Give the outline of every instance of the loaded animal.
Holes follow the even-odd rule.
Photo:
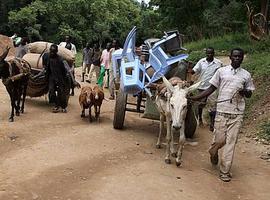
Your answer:
[[[14,109],[15,111],[16,116],[20,116],[20,112],[24,114],[24,106],[26,94],[27,87],[29,79],[30,73],[30,66],[26,63],[19,59],[13,59],[8,62],[5,59],[8,53],[10,48],[6,48],[4,52],[0,57],[0,77],[2,81],[5,86],[8,93],[10,97],[11,107],[11,113],[9,119],[10,123],[14,121]]]
[[[81,117],[84,118],[85,116],[85,110],[88,109],[89,109],[89,122],[92,122],[91,107],[93,106],[94,98],[92,91],[92,88],[89,86],[84,86],[83,88],[82,86],[81,92],[79,98],[79,103],[81,107],[82,111],[81,112]]]
[[[95,117],[98,122],[100,121],[100,111],[101,107],[104,97],[104,93],[102,89],[97,85],[93,87],[93,91],[92,92],[94,97],[93,102],[94,107],[95,111]]]
[[[185,142],[185,120],[188,106],[187,95],[198,87],[200,83],[197,83],[189,87],[186,81],[182,81],[179,77],[174,77],[169,80],[163,77],[164,84],[157,88],[159,92],[158,93],[155,101],[157,105],[158,109],[160,113],[160,127],[159,134],[156,146],[157,148],[161,148],[161,139],[162,131],[164,128],[164,123],[166,119],[167,132],[166,135],[166,147],[165,162],[170,165],[172,156],[176,157],[176,165],[179,166],[182,164],[182,153]],[[174,140],[173,133],[176,132],[179,134],[179,142],[177,152],[175,151],[174,144]]]

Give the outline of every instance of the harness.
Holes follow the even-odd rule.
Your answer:
[[[2,79],[2,81],[5,86],[9,84],[10,81],[15,82],[13,81],[19,80],[29,75],[31,71],[31,69],[30,65],[23,60],[18,58],[15,58],[8,62],[7,62],[9,66],[9,77],[4,79]],[[16,66],[19,70],[19,74],[17,74],[13,75],[13,66]]]
[[[235,97],[239,92],[239,90],[237,90],[232,96],[232,97],[228,99],[222,100],[217,101],[217,99],[215,102],[216,104],[225,102],[230,101],[231,105],[232,103],[232,102]],[[202,101],[191,100],[189,99],[190,102],[199,104],[202,103],[206,104],[206,102]],[[236,106],[235,111],[240,111],[239,106],[239,101],[236,101]]]

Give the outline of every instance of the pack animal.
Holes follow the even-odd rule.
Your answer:
[[[31,70],[29,65],[21,60],[17,59],[13,59],[8,62],[5,59],[9,51],[8,47],[0,57],[0,77],[2,81],[5,86],[8,93],[10,97],[11,105],[11,113],[9,119],[10,123],[14,121],[14,109],[17,117],[21,114],[19,112],[24,113],[24,107],[26,95],[27,87],[30,75],[30,70]]]
[[[83,88],[82,86],[81,92],[79,98],[79,103],[81,107],[82,111],[81,112],[81,117],[84,118],[85,116],[85,110],[88,109],[89,109],[89,122],[92,122],[91,107],[93,106],[94,98],[92,91],[92,88],[89,86],[84,86]]]
[[[97,85],[93,87],[93,93],[92,91],[94,98],[93,103],[95,111],[95,117],[98,122],[100,121],[100,111],[101,107],[104,97],[104,93],[102,89],[98,86]]]
[[[157,148],[161,148],[161,139],[162,131],[164,128],[164,123],[166,119],[167,130],[166,137],[166,147],[165,162],[170,165],[171,161],[171,156],[176,157],[176,165],[179,166],[182,164],[182,152],[185,142],[185,121],[187,110],[187,95],[198,87],[200,83],[197,83],[189,87],[188,86],[186,81],[182,81],[180,78],[176,77],[171,78],[169,81],[163,76],[163,80],[164,84],[162,89],[161,87],[157,96],[156,97],[156,102],[158,109],[160,113],[160,127],[159,134],[156,146]],[[174,144],[174,140],[173,133],[176,132],[179,134],[179,142],[177,152],[175,151]]]

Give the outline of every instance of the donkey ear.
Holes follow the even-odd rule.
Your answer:
[[[173,92],[174,88],[170,82],[169,82],[165,76],[162,76],[163,81],[167,89],[171,92]]]
[[[187,93],[189,93],[197,89],[202,82],[203,81],[200,81],[196,83],[187,88]]]

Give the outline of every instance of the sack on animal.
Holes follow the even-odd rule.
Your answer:
[[[53,43],[43,42],[39,41],[41,42],[36,42],[28,44],[28,48],[30,53],[42,54],[45,53],[49,52],[49,49],[52,44]],[[58,46],[58,54],[65,60],[70,64],[74,62],[75,60],[75,55],[69,50],[63,47]]]
[[[39,69],[43,69],[42,57],[41,54],[32,53],[28,53],[23,56],[23,60],[25,60],[31,67],[32,68]]]

